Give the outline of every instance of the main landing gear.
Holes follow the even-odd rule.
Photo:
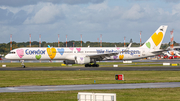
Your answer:
[[[85,67],[99,67],[99,64],[85,64]]]
[[[94,64],[85,64],[85,67],[99,67],[99,64],[96,64],[96,60],[94,58],[94,62],[93,60]]]
[[[21,60],[21,64],[22,68],[25,68],[24,61],[25,60]]]

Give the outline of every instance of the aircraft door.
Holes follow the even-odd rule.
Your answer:
[[[142,51],[142,56],[146,56],[145,52],[146,53],[145,49],[144,48]]]

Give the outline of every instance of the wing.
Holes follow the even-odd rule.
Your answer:
[[[169,50],[161,50],[157,51],[154,51],[151,53],[156,54],[158,55],[164,53],[162,52],[167,52]]]
[[[94,59],[98,60],[102,60],[106,57],[114,56],[120,54],[118,53],[100,53],[100,54],[86,55],[86,56],[91,58]]]

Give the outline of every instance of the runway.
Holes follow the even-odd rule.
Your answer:
[[[6,92],[39,92],[56,91],[64,91],[81,90],[90,90],[107,89],[128,89],[145,88],[169,88],[180,87],[180,82],[169,82],[171,83],[167,82],[169,83],[145,83],[129,84],[98,84],[82,85],[65,85],[49,86],[30,86],[14,87],[10,87],[0,88],[0,91],[1,93]]]
[[[141,59],[137,60],[129,60],[133,62],[133,63],[135,62],[139,63],[137,62],[151,62],[164,63],[162,62],[171,63],[179,63],[180,61],[180,59],[163,59],[159,60],[159,59],[152,60],[148,59]],[[23,62],[28,63],[37,63],[41,62],[46,63],[50,61],[46,60],[34,60],[30,61],[28,60]],[[3,60],[0,60],[0,63],[11,63],[11,62],[15,63],[19,63],[19,61],[17,60],[12,61],[8,60],[7,60],[3,58]],[[103,62],[115,62],[113,63],[119,62],[123,62],[123,60],[113,61],[114,60],[110,61],[100,61]],[[57,63],[55,62],[61,63],[64,61],[57,60],[53,60],[50,62]]]
[[[111,66],[103,67],[74,67],[76,66],[71,67],[67,66],[69,67],[29,67],[25,68],[17,67],[11,67],[1,68],[0,66],[0,71],[23,71],[21,70],[26,71],[40,71],[38,70],[47,71],[72,71],[83,70],[87,71],[85,70],[91,71],[95,70],[110,71],[180,71],[180,66],[143,66],[135,67],[137,66],[131,67],[127,67],[125,63],[124,65],[123,63],[124,67],[109,67]],[[158,64],[167,63],[179,63],[180,59],[170,59],[154,60],[150,60],[146,59],[148,60],[132,60],[133,63],[144,62],[154,62]],[[12,62],[11,61],[5,60],[1,60],[0,62],[4,63],[8,62]],[[119,62],[123,62],[121,61],[107,61],[108,62],[115,62],[113,63]],[[40,62],[36,60],[37,61],[24,61],[27,62]],[[13,61],[16,62],[20,62],[18,61]],[[49,61],[45,61],[43,62],[48,62]],[[153,64],[155,63],[151,63],[149,64]],[[103,62],[107,62],[105,61],[103,61]],[[52,61],[55,62],[57,61]],[[42,62],[44,61],[40,61]],[[59,62],[58,60],[57,62]]]
[[[79,70],[86,71],[97,71],[95,70],[104,71],[180,71],[180,67],[178,66],[161,66],[151,67],[147,66],[149,67],[28,67],[30,68],[26,67],[28,68],[15,67],[9,68],[11,67],[1,68],[0,67],[0,71],[41,71],[39,70],[44,71],[81,71]]]

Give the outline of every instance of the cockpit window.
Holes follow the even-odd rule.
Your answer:
[[[8,54],[15,54],[17,52],[11,52]]]

